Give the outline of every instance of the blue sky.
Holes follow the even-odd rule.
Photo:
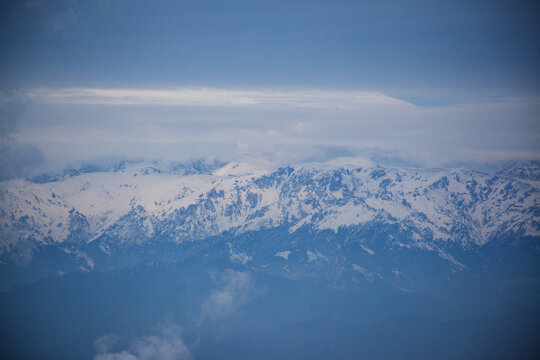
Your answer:
[[[410,163],[432,165],[518,160],[537,157],[540,142],[538,113],[540,46],[539,6],[533,1],[194,1],[4,1],[0,6],[0,74],[2,93],[2,146],[10,151],[9,166],[17,166],[16,155],[41,153],[40,164],[61,164],[94,158],[142,156],[223,156],[229,157],[262,156],[278,161],[297,161],[345,155],[384,153],[387,158],[398,154]],[[379,103],[366,105],[365,98],[377,95]],[[138,101],[118,101],[119,96],[134,96]],[[276,147],[298,156],[280,156]],[[358,95],[365,100],[341,101]],[[184,91],[194,89],[196,101]],[[276,103],[276,94],[288,100]],[[312,101],[308,97],[316,91],[319,95]],[[77,144],[70,143],[74,137],[82,137]],[[246,145],[245,137],[258,140]],[[95,89],[91,96],[82,90]],[[177,91],[165,96],[160,91]],[[168,138],[175,133],[178,141]]]
[[[447,96],[470,102],[488,96],[521,96],[539,91],[539,7],[532,1],[294,1],[212,1],[196,0],[174,1],[64,1],[3,1],[1,70],[4,81],[18,86],[119,87],[153,87],[187,85],[225,87],[283,87],[345,88],[377,90],[399,97],[409,97],[436,103],[449,101]]]

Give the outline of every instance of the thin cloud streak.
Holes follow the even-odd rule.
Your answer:
[[[192,89],[188,88],[174,89],[112,89],[72,88],[70,89],[38,89],[27,92],[29,97],[39,101],[64,104],[122,105],[160,105],[206,107],[242,107],[251,106],[275,108],[355,109],[372,106],[402,106],[413,107],[414,105],[378,92],[368,91],[334,91],[312,90],[291,90],[287,91],[269,90],[233,90],[209,88],[202,88]]]

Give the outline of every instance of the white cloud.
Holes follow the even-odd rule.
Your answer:
[[[239,307],[247,302],[255,289],[254,285],[254,280],[249,272],[241,272],[228,269],[219,275],[218,280],[221,286],[211,294],[202,304],[202,309],[201,322],[207,319],[214,320],[220,320],[236,312]]]
[[[343,91],[273,91],[200,89],[196,90],[67,90],[34,90],[33,100],[12,134],[14,141],[35,146],[41,150],[46,162],[75,166],[82,161],[91,162],[98,158],[156,158],[174,161],[208,157],[245,162],[265,160],[280,164],[304,162],[323,162],[340,157],[361,157],[381,164],[377,159],[385,159],[385,163],[433,166],[467,166],[471,163],[491,163],[505,161],[540,158],[540,102],[538,98],[509,99],[499,102],[424,108],[411,105],[381,94],[369,92],[362,93]],[[181,104],[194,106],[168,106]],[[106,105],[110,103],[127,105]]]
[[[372,160],[367,157],[357,156],[355,157],[340,157],[332,159],[326,163],[330,164],[328,165],[333,165],[346,168],[350,167],[357,168],[362,167],[367,168],[375,166]]]
[[[234,90],[209,88],[153,89],[104,89],[82,88],[72,88],[68,89],[37,89],[28,92],[29,97],[41,101],[58,103],[106,105],[161,105],[211,107],[240,107],[251,106],[297,108],[312,108],[351,109],[369,106],[414,106],[406,102],[378,92],[366,91],[334,91],[312,90]]]
[[[119,337],[113,334],[103,335],[94,342],[95,355],[94,360],[186,360],[192,358],[190,350],[182,338],[182,329],[174,323],[168,320],[160,325],[156,334],[139,337],[123,348]],[[201,302],[201,312],[197,322],[199,329],[205,321],[218,321],[232,315],[238,311],[240,307],[250,300],[256,293],[255,281],[250,273],[227,269],[222,272],[211,274],[218,286]],[[200,338],[195,342],[192,347],[199,346]]]
[[[181,336],[181,328],[175,324],[169,322],[161,326],[159,334],[153,335],[145,336],[135,340],[127,350],[111,351],[117,343],[119,339],[116,335],[105,335],[97,339],[94,343],[94,347],[97,353],[93,360],[184,360],[191,359],[191,355]]]

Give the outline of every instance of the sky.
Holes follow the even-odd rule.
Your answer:
[[[0,179],[5,179],[85,163],[127,158],[156,158],[178,161],[196,158],[248,161],[264,160],[279,163],[326,161],[339,157],[362,157],[376,165],[451,166],[493,169],[513,161],[540,159],[540,21],[540,6],[534,1],[382,1],[313,1],[249,0],[123,1],[30,0],[0,3]]]

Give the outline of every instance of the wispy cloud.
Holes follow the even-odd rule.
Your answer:
[[[372,105],[401,106],[414,106],[406,102],[378,92],[368,91],[334,91],[312,90],[234,90],[210,88],[202,88],[192,89],[188,88],[174,89],[106,89],[84,88],[73,88],[69,89],[38,89],[30,91],[28,95],[32,98],[46,102],[78,104],[113,105],[163,105],[213,107],[230,107],[249,106],[299,108],[326,108],[351,109],[360,108]]]
[[[193,358],[190,350],[200,345],[201,337],[201,328],[204,323],[215,323],[233,315],[258,292],[255,285],[255,280],[251,273],[225,269],[224,271],[210,274],[216,286],[201,302],[201,311],[196,322],[198,332],[196,341],[189,346],[185,343],[182,333],[182,328],[169,319],[160,324],[156,332],[150,335],[139,337],[130,342],[125,342],[118,336],[114,334],[101,335],[94,343],[95,355],[94,360],[185,360]]]
[[[251,274],[247,272],[241,272],[228,269],[218,276],[218,281],[222,284],[219,288],[212,292],[208,298],[203,302],[202,307],[201,322],[207,319],[212,320],[217,320],[222,319],[234,313],[239,307],[247,302],[253,293],[255,284]]]
[[[118,348],[115,352],[114,348],[120,339],[114,335],[105,335],[97,339],[94,343],[94,347],[97,353],[93,360],[184,360],[191,359],[191,355],[181,336],[181,329],[178,325],[168,322],[161,326],[160,331],[156,334],[142,337],[135,340],[128,349],[122,350]]]
[[[3,180],[15,177],[22,177],[32,175],[35,168],[42,164],[43,160],[43,155],[40,149],[36,146],[32,144],[22,143],[13,138],[13,134],[18,132],[19,119],[26,106],[26,99],[19,93],[15,91],[4,91],[0,90],[0,180]]]

